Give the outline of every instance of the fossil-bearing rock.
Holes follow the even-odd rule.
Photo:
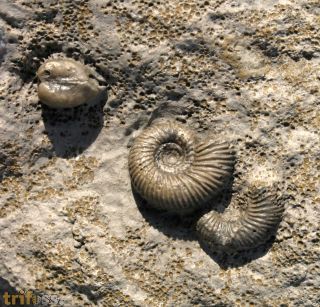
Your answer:
[[[102,78],[91,68],[86,66],[79,62],[69,58],[60,58],[56,59],[50,59],[40,66],[37,72],[37,76],[39,80],[38,91],[39,99],[45,104],[53,108],[70,108],[94,101],[99,95],[103,91],[104,87],[99,85],[98,80]]]
[[[0,272],[2,289],[0,303],[6,288],[14,295],[27,288],[37,293],[61,298],[60,305],[69,306],[319,306],[320,265],[319,260],[320,218],[319,193],[320,172],[319,103],[320,99],[319,64],[320,49],[319,24],[320,5],[318,0],[223,1],[169,0],[150,1],[54,0],[0,0],[0,29],[4,49],[0,71],[0,234],[1,253]],[[257,177],[266,187],[275,182],[282,196],[287,195],[285,214],[276,233],[276,243],[264,254],[271,241],[249,252],[215,256],[198,247],[190,221],[147,210],[141,212],[136,208],[130,187],[127,144],[163,102],[180,106],[188,111],[187,115],[177,116],[199,131],[213,131],[216,136],[235,141],[237,162],[232,188],[238,192]],[[102,111],[99,104],[90,111],[85,105],[64,111],[41,109],[38,101],[36,84],[32,82],[36,71],[53,53],[87,63],[103,76],[108,84],[108,98]],[[60,153],[56,150],[63,143],[67,144]]]
[[[144,131],[136,139],[130,151],[129,158],[129,170],[133,186],[142,197],[147,200],[148,204],[153,207],[179,213],[186,213],[199,208],[219,191],[230,175],[233,169],[235,159],[234,154],[227,143],[220,143],[210,138],[200,142],[194,133],[183,125],[169,119],[167,122],[160,121],[152,125]]]
[[[211,211],[203,216],[197,223],[197,231],[201,240],[215,251],[223,250],[229,252],[253,248],[266,242],[274,232],[281,220],[283,212],[283,207],[274,194],[265,188],[259,188],[253,187],[247,189],[243,195],[237,199],[237,205],[241,206],[240,212],[235,216],[231,215],[221,214],[215,211]]]

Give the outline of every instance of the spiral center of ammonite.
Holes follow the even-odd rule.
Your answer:
[[[184,168],[185,157],[185,153],[184,151],[178,144],[174,143],[166,143],[161,145],[158,149],[156,153],[156,161],[159,167],[163,170],[169,172],[175,172]]]

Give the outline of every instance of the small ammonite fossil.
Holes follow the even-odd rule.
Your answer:
[[[275,195],[265,188],[259,188],[253,187],[247,189],[243,196],[238,199],[237,205],[241,207],[240,212],[235,216],[228,217],[225,213],[221,214],[214,211],[209,212],[199,219],[197,223],[197,231],[201,241],[211,248],[214,252],[221,250],[227,252],[231,252],[253,248],[266,242],[274,232],[281,220],[284,208],[277,200]]]
[[[37,76],[39,80],[38,89],[38,95],[41,102],[53,108],[70,108],[78,106],[85,103],[94,101],[101,93],[106,88],[99,85],[98,81],[103,79],[94,70],[75,60],[68,58],[58,58],[56,59],[50,59],[40,66],[37,72]]]
[[[235,160],[234,152],[227,143],[220,143],[210,138],[203,141],[199,140],[192,131],[176,121],[172,120],[165,121],[161,120],[154,123],[143,131],[135,140],[129,154],[129,170],[133,187],[147,202],[152,207],[182,214],[188,213],[199,208],[219,191],[223,186],[232,173]]]

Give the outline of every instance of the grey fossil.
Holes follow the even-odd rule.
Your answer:
[[[221,250],[228,252],[253,248],[266,242],[274,232],[281,220],[284,208],[281,202],[277,201],[276,195],[266,188],[248,187],[242,196],[238,198],[237,205],[241,207],[237,215],[221,214],[215,211],[211,211],[200,218],[197,224],[197,230],[200,240],[213,250]]]
[[[196,209],[200,208],[222,188],[228,178],[232,174],[235,158],[234,152],[226,142],[220,143],[211,138],[201,141],[192,131],[176,121],[172,120],[162,121],[156,121],[149,127],[144,130],[135,140],[129,154],[129,171],[133,187],[147,202],[152,207],[169,211],[181,214],[189,213]]]
[[[106,88],[99,85],[99,80],[103,79],[93,69],[79,62],[69,58],[54,58],[48,60],[40,66],[37,72],[37,76],[39,80],[38,89],[38,95],[40,100],[45,104],[53,108],[70,108],[78,106],[85,103],[94,101],[101,93]]]

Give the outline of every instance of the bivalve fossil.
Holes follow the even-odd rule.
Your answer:
[[[70,108],[94,101],[106,87],[99,85],[99,80],[103,79],[93,69],[79,62],[69,58],[58,58],[56,59],[50,59],[40,66],[37,72],[37,76],[39,80],[38,89],[38,94],[40,101],[52,108]]]

